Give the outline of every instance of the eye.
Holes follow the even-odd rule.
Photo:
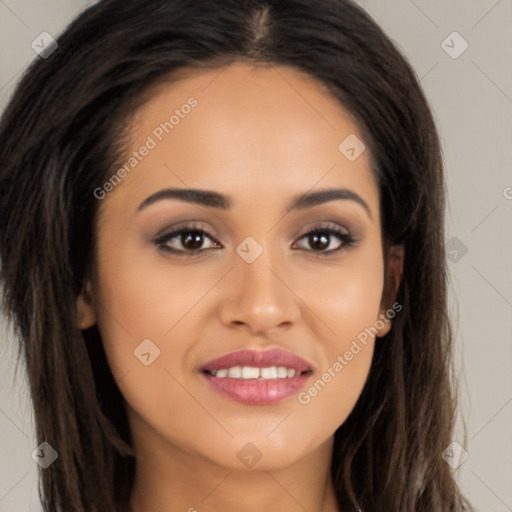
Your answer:
[[[186,225],[178,230],[159,236],[153,242],[164,251],[175,254],[182,255],[188,254],[189,255],[200,253],[209,248],[202,247],[206,238],[212,240],[214,239],[205,231],[199,227],[191,224],[192,225]],[[221,246],[215,241],[214,246]],[[174,241],[174,247],[172,247],[170,243]],[[179,248],[175,248],[177,244]]]
[[[349,232],[345,232],[336,226],[328,225],[326,226],[321,226],[309,231],[300,237],[300,240],[305,239],[308,244],[313,248],[311,252],[316,252],[320,256],[336,253],[342,250],[346,250],[357,245],[359,241],[354,235]],[[336,247],[332,248],[333,237],[338,239],[340,241]],[[330,247],[330,250],[325,250]]]

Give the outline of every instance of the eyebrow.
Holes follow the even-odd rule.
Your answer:
[[[230,197],[213,191],[198,189],[172,188],[162,189],[147,197],[138,207],[137,211],[142,210],[150,205],[162,200],[176,199],[181,201],[224,210],[229,210],[232,206],[233,202]],[[370,208],[366,202],[358,194],[351,190],[344,188],[330,188],[313,192],[307,192],[293,197],[292,200],[286,208],[286,213],[296,210],[301,210],[319,205],[334,200],[349,200],[355,202],[364,208],[367,213],[369,218],[373,220]]]

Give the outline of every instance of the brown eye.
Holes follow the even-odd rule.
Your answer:
[[[306,239],[307,243],[313,252],[329,254],[344,250],[356,245],[358,241],[351,233],[347,233],[336,227],[330,226],[326,227],[319,227],[302,235],[301,239]],[[338,239],[339,243],[338,244],[334,243],[335,247],[331,247],[334,239]],[[332,249],[326,251],[330,247]]]
[[[206,239],[215,240],[205,231],[192,226],[184,226],[183,228],[163,235],[154,240],[154,243],[163,250],[175,254],[183,255],[187,254],[194,254],[202,252],[210,248],[211,247],[202,247]],[[213,246],[218,246],[217,242],[214,242]]]
[[[204,241],[204,233],[195,231],[191,232],[184,232],[180,235],[180,244],[187,249],[192,250],[196,250],[200,249]]]

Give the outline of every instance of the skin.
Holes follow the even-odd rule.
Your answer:
[[[136,114],[131,125],[132,144],[129,154],[142,146],[149,135],[192,95],[198,103],[101,202],[93,273],[77,302],[82,330],[97,322],[112,372],[125,401],[137,456],[137,475],[132,497],[133,512],[208,511],[338,511],[329,471],[334,433],[353,409],[368,376],[376,338],[370,336],[362,350],[307,404],[300,403],[297,394],[275,405],[245,405],[214,392],[198,371],[202,364],[230,352],[248,348],[258,349],[283,348],[311,362],[314,374],[303,389],[307,389],[348,350],[358,334],[374,324],[391,305],[384,281],[384,265],[387,261],[398,287],[403,264],[403,248],[397,247],[384,259],[379,212],[379,192],[371,171],[368,149],[351,162],[337,148],[350,133],[364,140],[353,119],[317,81],[287,66],[259,68],[236,62],[223,70],[198,70],[160,88]],[[168,254],[153,242],[156,235],[182,227],[184,221],[192,221],[209,234],[198,245],[206,251],[199,257]],[[165,198],[137,211],[142,201],[158,190],[171,187],[212,190],[231,196],[233,204],[229,211]],[[296,194],[332,187],[351,189],[367,202],[372,218],[355,200],[337,200],[285,214],[285,208]],[[357,246],[326,255],[344,244],[333,234],[318,253],[305,233],[325,223],[353,233],[360,241]],[[235,250],[248,235],[254,238],[264,250],[254,262],[248,264]],[[134,356],[134,349],[147,338],[159,348],[161,354],[147,367]],[[236,455],[249,442],[258,448],[262,458],[250,469]],[[179,250],[187,251],[179,236],[166,243]],[[393,324],[389,320],[376,336],[384,336]]]

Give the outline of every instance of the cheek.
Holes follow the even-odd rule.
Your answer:
[[[314,271],[304,268],[302,270],[303,279],[298,294],[317,317],[319,321],[315,329],[331,359],[330,364],[333,358],[348,349],[351,341],[378,321],[383,288],[383,262],[378,244],[368,244],[364,247],[349,254],[339,264],[320,266]]]
[[[160,255],[151,253],[150,257],[127,245],[120,250],[117,244],[105,244],[98,260],[95,297],[98,303],[96,310],[99,326],[106,351],[111,354],[112,362],[121,371],[134,365],[134,352],[144,340],[151,340],[161,352],[162,356],[169,352],[173,357],[186,347],[185,343],[169,343],[186,319],[187,320],[208,290],[213,287],[218,280],[218,270],[209,269],[204,266],[172,266]],[[145,343],[151,349],[151,344]]]
[[[383,265],[378,247],[373,250],[361,251],[351,259],[347,258],[340,267],[324,269],[323,273],[318,273],[307,281],[300,295],[314,314],[319,320],[315,329],[318,335],[320,368],[319,374],[298,396],[298,402],[305,411],[303,427],[315,430],[336,430],[346,419],[355,405],[365,384],[372,361],[376,334],[375,324],[378,319],[383,285]],[[321,428],[315,424],[321,416],[323,424]]]
[[[210,285],[207,276],[197,271],[169,270],[169,265],[143,259],[126,247],[118,251],[112,246],[105,246],[98,260],[96,281],[97,319],[108,363],[118,387],[128,406],[127,410],[133,422],[143,429],[149,424],[169,440],[192,451],[196,449],[194,440],[219,427],[187,391],[182,365],[189,349],[193,331],[197,326],[192,313],[204,294],[219,279],[214,275],[210,275]],[[176,415],[176,411],[187,411],[182,415]]]
[[[202,324],[196,317],[206,314],[201,308],[205,294],[219,281],[219,269],[210,265],[171,266],[168,260],[156,253],[150,255],[119,244],[104,244],[98,258],[96,284],[98,304],[97,311],[98,323],[108,363],[120,391],[131,410],[179,444],[186,444],[191,435],[202,426],[208,432],[220,427],[189,394],[185,363],[194,347],[193,341]],[[188,411],[177,419],[176,411]],[[193,441],[188,448],[193,449]],[[226,435],[221,429],[220,435]]]

